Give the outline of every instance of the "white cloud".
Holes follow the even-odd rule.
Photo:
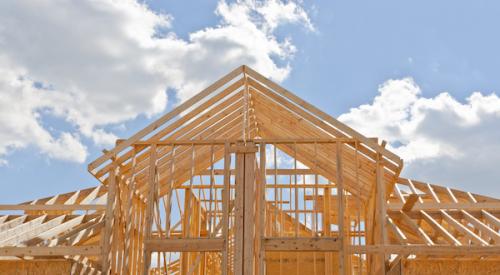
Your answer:
[[[23,131],[22,123],[9,124],[3,120],[0,124],[0,132],[10,132],[0,137],[0,157],[5,156],[9,150],[34,145],[50,157],[83,162],[81,150],[86,151],[78,136],[86,137],[99,145],[112,144],[116,137],[104,128],[111,125],[119,125],[140,115],[150,116],[163,111],[167,101],[166,89],[175,89],[183,101],[228,71],[242,64],[247,64],[278,81],[285,79],[291,70],[289,63],[295,49],[290,39],[279,40],[274,34],[274,30],[281,25],[293,23],[305,26],[309,31],[314,29],[305,10],[294,1],[284,3],[277,1],[240,1],[229,4],[224,1],[219,2],[216,12],[222,20],[219,25],[192,32],[187,40],[178,38],[171,28],[172,16],[155,13],[146,6],[133,0],[115,1],[32,1],[0,1],[0,70],[7,72],[2,78],[1,95],[6,104],[18,100],[18,107],[9,109],[15,119],[24,119],[33,129]],[[40,121],[46,113],[65,120],[75,127],[73,133],[52,133]],[[19,88],[27,92],[21,96],[18,92]],[[24,135],[22,139],[17,138],[22,131]],[[58,150],[67,147],[73,150]]]
[[[315,30],[306,11],[297,3],[293,1],[285,2],[274,0],[263,1],[243,0],[229,5],[224,2],[220,2],[217,12],[222,15],[227,23],[237,26],[247,25],[248,26],[256,24],[267,32],[272,31],[281,25],[290,23],[295,24],[301,24],[311,31]]]
[[[83,162],[87,156],[86,147],[82,145],[77,135],[66,132],[62,132],[57,138],[43,127],[40,118],[41,110],[52,107],[41,97],[40,92],[33,87],[34,83],[27,79],[20,78],[18,74],[14,73],[12,70],[6,71],[0,67],[0,90],[3,94],[0,98],[0,142],[0,157],[6,155],[10,149],[22,148],[31,145],[37,146],[41,152],[52,158],[62,159],[70,161]],[[7,160],[0,158],[0,166],[7,164]],[[53,90],[53,95],[57,97],[58,92]]]
[[[379,93],[371,104],[361,105],[340,116],[339,119],[368,136],[377,136],[388,141],[389,148],[402,157],[405,161],[405,175],[436,183],[440,183],[468,190],[479,190],[483,193],[491,192],[491,186],[500,184],[500,171],[497,166],[500,161],[500,111],[500,98],[495,94],[485,95],[479,92],[473,92],[463,103],[457,100],[447,93],[443,93],[431,98],[423,97],[419,87],[410,77],[405,79],[389,80],[379,87]],[[500,195],[498,187],[495,194]]]

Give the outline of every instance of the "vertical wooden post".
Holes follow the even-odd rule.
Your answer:
[[[375,183],[371,195],[365,208],[365,245],[371,245],[375,244],[375,235],[376,227],[375,223],[376,207],[376,191],[377,187]],[[366,261],[367,271],[369,275],[375,274],[375,264],[374,266],[375,259],[374,254],[370,253],[366,253]]]
[[[245,274],[246,275],[253,275],[254,271],[255,255],[254,238],[255,240],[255,159],[256,147],[253,142],[245,143],[241,142],[236,144],[236,176],[235,223],[235,255],[234,259],[235,273],[237,275]]]
[[[317,173],[315,171],[314,176],[313,201],[313,211],[312,215],[313,227],[312,234],[314,237],[318,237],[319,229],[318,221],[319,219],[318,213],[319,203],[318,205],[319,200],[318,189],[319,177]],[[315,141],[314,146],[314,164],[313,168],[316,170],[318,168],[317,157],[317,144]],[[315,275],[317,272],[317,253],[313,251],[313,264],[314,268],[313,269]]]
[[[344,225],[344,190],[343,177],[342,154],[342,143],[338,141],[336,143],[336,174],[337,200],[337,207],[338,211],[337,216],[337,222],[339,234],[340,241],[339,260],[339,274],[341,275],[345,274],[346,267],[346,257],[345,253],[346,243],[346,237]]]
[[[295,237],[298,238],[299,236],[299,230],[300,224],[299,226],[300,221],[299,216],[299,197],[298,192],[297,171],[297,143],[294,143],[294,157],[293,155],[294,160],[294,164],[293,168],[294,174],[294,203],[295,213],[294,217],[295,221]],[[297,266],[298,264],[299,260],[297,258]],[[291,199],[291,192],[290,194],[290,201]],[[291,185],[291,181],[290,179],[290,183]],[[299,255],[298,252],[297,255]]]
[[[224,248],[222,252],[222,265],[221,267],[222,271],[222,275],[228,275],[228,265],[229,239],[229,210],[230,188],[230,184],[231,170],[230,172],[231,164],[231,156],[229,143],[225,143],[225,147],[224,148],[225,152],[224,165],[224,187],[222,193],[222,201],[223,199],[222,208],[223,213],[222,220],[222,227],[223,237],[225,240]]]
[[[376,162],[376,179],[375,192],[373,202],[369,204],[374,206],[374,211],[372,215],[374,216],[371,227],[372,229],[372,243],[376,245],[382,245],[386,242],[387,238],[385,225],[386,225],[385,219],[386,211],[386,190],[384,180],[384,166],[379,153]],[[386,270],[385,263],[385,253],[377,253],[369,256],[368,258],[369,274],[385,274]]]
[[[329,237],[331,236],[331,227],[330,229],[331,223],[330,219],[331,211],[331,206],[330,202],[331,194],[331,187],[327,187],[323,189],[323,215],[322,219],[323,223],[323,232],[324,236]],[[332,253],[330,252],[325,252],[325,274],[332,274]],[[330,185],[330,181],[329,184],[327,185]]]
[[[170,237],[171,225],[171,218],[172,200],[174,189],[174,184],[175,176],[174,178],[175,166],[175,153],[176,149],[174,144],[171,149],[171,156],[169,183],[166,196],[167,196],[167,198],[165,204],[166,209],[165,212],[166,222],[165,220],[166,236],[168,238]]]
[[[103,274],[108,275],[110,272],[110,267],[111,261],[110,257],[112,237],[112,233],[114,217],[114,210],[113,212],[116,196],[116,165],[114,157],[112,160],[111,168],[109,172],[108,181],[108,186],[107,203],[105,215],[105,224],[104,235],[102,241],[102,266]]]
[[[151,144],[150,152],[149,161],[150,159],[149,168],[148,183],[149,187],[149,191],[147,201],[147,205],[145,217],[146,220],[145,225],[145,239],[147,240],[151,239],[152,233],[153,216],[154,206],[154,202],[156,199],[157,188],[156,183],[156,161],[157,155],[156,144]],[[143,275],[148,275],[151,258],[151,251],[145,251],[145,254],[143,270]]]
[[[133,155],[131,163],[131,177],[128,183],[128,194],[126,204],[126,212],[127,210],[126,219],[126,231],[125,235],[126,237],[124,250],[127,254],[124,265],[124,273],[131,273],[131,265],[133,261],[133,255],[134,251],[133,242],[134,239],[133,232],[135,216],[134,196],[135,188],[135,176],[137,160],[136,156],[136,148],[134,147],[133,151]]]
[[[244,275],[253,275],[254,271],[255,249],[254,245],[255,233],[255,157],[255,145],[251,142],[246,144],[246,147],[251,150],[245,152],[245,158],[244,201],[244,256],[243,254],[244,262]]]
[[[191,188],[186,188],[184,191],[184,208],[185,210],[183,214],[182,223],[182,238],[189,238],[191,235],[190,231],[192,227],[189,225],[192,223],[191,214],[188,213],[187,209],[191,209],[190,213],[194,211],[195,203],[194,205],[192,198],[193,194]],[[187,274],[188,271],[191,264],[192,252],[182,252],[180,258],[180,262],[181,270],[180,274]]]
[[[261,142],[260,147],[260,173],[259,192],[258,204],[259,218],[259,223],[257,239],[258,243],[258,265],[257,274],[262,275],[265,273],[265,261],[264,263],[265,255],[264,245],[263,247],[262,241],[265,236],[266,210],[266,187],[267,183],[266,176],[266,144]]]
[[[381,236],[383,244],[386,244],[387,240],[388,240],[386,226],[386,217],[385,219],[386,213],[386,206],[387,202],[386,197],[386,185],[384,181],[384,167],[383,163],[380,159],[378,162],[377,169],[377,182],[379,186],[380,190],[379,198],[380,200],[380,222],[379,226],[381,227]]]
[[[293,167],[294,175],[294,207],[295,211],[294,215],[295,223],[295,237],[298,238],[299,236],[300,221],[299,214],[299,194],[297,175],[297,144],[295,141],[294,146],[294,157],[293,155],[294,163]],[[296,259],[296,274],[298,275],[299,274],[300,266],[300,253],[295,253]],[[291,192],[290,194],[290,201],[291,199]],[[291,177],[290,179],[290,185],[291,183]]]
[[[274,220],[273,225],[275,233],[274,232],[274,237],[277,236],[281,236],[282,229],[280,228],[279,233],[278,230],[278,224],[282,221],[278,219],[278,216],[282,217],[280,216],[282,215],[278,215],[278,209],[281,209],[281,204],[282,203],[278,204],[278,201],[283,199],[277,195],[281,194],[278,192],[277,183],[278,179],[277,172],[278,167],[277,160],[277,153],[276,144],[273,144],[273,153],[274,179]],[[281,253],[280,251],[280,255],[281,257]]]
[[[213,203],[214,199],[213,197],[215,180],[214,169],[215,158],[214,151],[214,145],[211,145],[210,150],[210,177],[209,200],[209,204],[208,209],[209,211],[207,215],[209,232],[209,236],[213,238],[215,233],[213,228],[215,221],[212,220],[217,216],[213,215],[214,208],[213,210]],[[215,195],[215,199],[217,199],[216,194]],[[204,190],[202,194],[205,194]]]
[[[120,274],[122,273],[121,267],[122,245],[123,244],[122,231],[123,226],[122,219],[123,218],[121,214],[122,200],[121,196],[123,195],[121,181],[119,177],[115,184],[116,188],[115,193],[115,203],[113,211],[114,221],[113,231],[112,236],[113,244],[112,242],[111,257],[111,269],[113,273]]]
[[[361,185],[359,181],[359,168],[360,170],[358,156],[359,155],[358,150],[359,143],[356,140],[355,147],[355,169],[356,185],[358,189],[357,202],[357,226],[356,230],[357,236],[357,245],[361,245],[361,213],[362,209],[361,200]],[[362,255],[358,253],[358,259],[357,263],[358,267],[358,274],[363,274],[363,262]],[[366,221],[364,227],[365,234],[367,231],[366,230]],[[366,233],[365,235],[365,245],[367,244],[366,240]],[[365,217],[365,222],[366,220],[366,215]]]
[[[236,152],[236,164],[235,171],[236,169],[235,184],[235,206],[234,210],[235,214],[234,245],[234,275],[243,275],[243,262],[244,232],[244,203],[245,169],[245,158],[244,153]]]
[[[191,146],[191,162],[190,171],[189,188],[191,189],[193,185],[193,181],[195,166],[195,146],[193,143]],[[191,220],[191,215],[192,211],[191,207],[187,207],[186,209],[185,207],[185,212],[186,220],[189,221]],[[191,234],[191,224],[188,222],[183,230],[187,231],[187,238],[192,237]],[[187,203],[191,204],[191,200],[190,199]],[[191,195],[189,198],[191,199]]]

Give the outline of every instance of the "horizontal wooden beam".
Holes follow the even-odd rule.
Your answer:
[[[20,257],[27,256],[64,256],[69,255],[92,256],[99,255],[101,252],[101,246],[64,246],[44,247],[40,247],[0,247],[0,256],[16,256]]]
[[[340,243],[338,238],[324,237],[314,237],[312,238],[265,238],[263,244],[264,242],[264,249],[267,251],[339,251],[340,247]]]
[[[231,146],[229,150],[232,153],[255,153],[258,151],[258,147],[254,145],[251,146],[243,145],[236,144],[236,145]]]
[[[44,204],[0,204],[0,210],[12,210],[35,211],[64,211],[87,210],[104,210],[107,206],[103,204],[52,204],[48,205]]]
[[[485,210],[496,210],[500,209],[500,202],[488,202],[466,203],[462,202],[458,203],[445,203],[427,202],[422,203],[415,203],[411,210],[414,211],[420,211],[422,210],[426,211],[439,209],[446,210],[454,210],[452,209],[461,210],[470,210],[474,211]],[[398,211],[403,209],[404,203],[389,203],[387,206],[387,210],[394,211]]]
[[[218,238],[214,238],[210,239],[206,238],[191,238],[187,239],[153,239],[145,241],[145,249],[150,252],[186,252],[209,251],[222,251],[224,244],[224,239]]]
[[[270,175],[274,175],[275,173],[278,175],[312,175],[317,174],[316,172],[311,169],[306,168],[304,169],[286,169],[283,168],[279,169],[266,169],[266,174]],[[197,175],[211,175],[212,173],[215,175],[224,175],[224,169],[214,169],[213,171],[209,169],[197,173]],[[235,175],[235,169],[230,169],[231,175]]]
[[[378,253],[393,254],[436,255],[460,256],[461,255],[485,255],[498,256],[500,253],[500,246],[463,246],[441,245],[367,245],[365,246],[355,245],[348,248],[348,249],[351,254],[367,254]]]
[[[276,185],[272,184],[266,184],[266,188],[270,189],[289,188],[307,189],[316,188],[320,189],[329,188],[336,188],[336,184],[316,184],[310,183],[305,183],[292,184],[286,183],[279,183]],[[173,189],[221,189],[225,186],[221,184],[212,184],[214,185],[206,184],[195,184],[191,186],[187,185],[178,186]],[[306,195],[306,200],[314,200],[313,196]],[[336,197],[333,194],[332,197]]]
[[[245,141],[248,142],[271,144],[303,144],[326,143],[335,143],[339,142],[344,143],[355,143],[358,141],[353,138],[302,138],[298,139],[284,138],[275,138],[273,139],[250,139]],[[142,140],[134,142],[134,145],[139,145],[141,146],[154,144],[159,145],[169,146],[176,145],[222,145],[226,143],[235,144],[242,141],[238,139],[230,140],[226,140],[215,139],[211,140],[155,140]]]

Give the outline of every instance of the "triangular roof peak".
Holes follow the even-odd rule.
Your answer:
[[[262,140],[295,139],[306,140],[319,144],[321,151],[330,150],[324,140],[343,139],[349,141],[346,145],[346,162],[355,167],[354,159],[359,160],[358,165],[363,165],[368,174],[361,181],[367,184],[367,190],[373,187],[368,182],[375,182],[375,165],[378,159],[384,161],[388,183],[394,184],[402,168],[403,162],[399,157],[379,144],[376,139],[366,137],[247,66],[242,65],[227,74],[191,98],[185,101],[138,132],[128,139],[117,141],[116,146],[90,163],[88,167],[89,171],[103,182],[110,167],[110,159],[116,159],[118,165],[124,164],[131,160],[134,150],[148,150],[143,146],[155,142],[185,142],[205,140]],[[314,166],[323,167],[323,175],[335,170],[335,159],[326,153],[322,158],[312,156],[312,147],[297,153],[297,159],[310,167]],[[293,154],[291,146],[283,144],[277,146],[286,153]],[[334,172],[329,176],[335,176]]]
[[[211,261],[210,272],[239,274],[249,259],[270,273],[282,268],[295,268],[295,253],[336,252],[339,260],[332,260],[328,272],[320,268],[314,273],[331,273],[352,266],[348,271],[392,273],[400,267],[429,266],[436,256],[449,262],[451,271],[459,264],[465,273],[471,266],[490,271],[499,266],[498,255],[500,240],[500,203],[498,199],[400,177],[402,160],[375,140],[365,137],[246,66],[242,65],[126,140],[118,140],[116,146],[89,164],[89,171],[104,184],[98,186],[14,205],[0,205],[0,209],[25,212],[0,216],[0,257],[0,264],[21,268],[34,256],[48,271],[56,267],[45,261],[59,259],[74,263],[67,269],[116,274],[136,274],[176,269],[183,274],[194,270],[191,256],[202,251]],[[177,257],[163,257],[163,264],[151,265],[151,254],[173,252]],[[312,270],[317,261],[303,256],[301,264],[302,270]],[[270,253],[260,258],[267,251],[290,251],[280,261]],[[19,264],[13,263],[14,256],[20,258]],[[209,270],[200,265],[200,272]],[[277,161],[277,154],[285,161]]]

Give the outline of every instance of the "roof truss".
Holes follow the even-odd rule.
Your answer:
[[[89,164],[88,169],[102,184],[95,187],[14,205],[0,205],[0,211],[24,211],[20,214],[0,215],[0,259],[34,259],[63,258],[77,263],[85,270],[133,274],[148,272],[192,274],[226,274],[227,270],[237,273],[245,266],[254,266],[257,273],[273,273],[277,269],[290,268],[281,260],[294,261],[308,273],[356,273],[371,270],[381,274],[395,268],[402,260],[435,256],[451,259],[467,251],[469,259],[488,259],[500,262],[500,201],[489,197],[399,177],[403,164],[399,157],[385,148],[385,143],[362,135],[246,66],[241,66],[155,121],[128,139],[118,140],[116,146]],[[389,265],[386,261],[390,254],[395,256]],[[317,269],[317,260],[324,263]],[[255,266],[249,261],[253,256],[255,260]]]

